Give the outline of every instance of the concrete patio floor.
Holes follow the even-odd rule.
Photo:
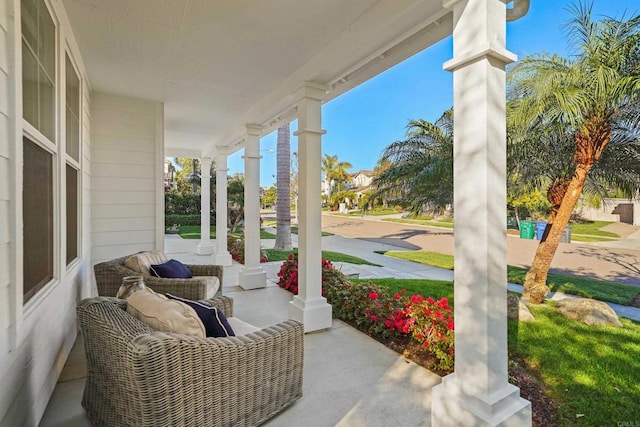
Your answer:
[[[339,320],[334,320],[331,329],[305,335],[305,354],[303,398],[263,425],[270,426],[356,426],[430,426],[431,388],[440,382],[440,377],[399,355],[371,338]],[[267,326],[288,319],[288,302],[293,298],[290,293],[276,286],[274,282],[280,263],[266,263],[268,287],[244,292],[237,283],[240,264],[225,268],[223,294],[234,298],[234,315],[259,327]],[[67,362],[39,426],[87,426],[91,425],[80,403],[84,386],[86,368],[82,343],[78,340]],[[168,237],[165,248],[170,257],[186,262],[207,263],[208,257],[195,255],[195,247],[198,241]]]

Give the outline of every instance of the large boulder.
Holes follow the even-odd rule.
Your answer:
[[[507,301],[508,305],[507,310],[507,315],[508,319],[512,319],[527,322],[536,320],[528,308],[522,301],[520,297],[516,294],[509,292],[507,296]]]
[[[588,325],[608,325],[622,327],[617,315],[613,309],[604,302],[592,299],[582,298],[567,298],[557,302],[558,311],[566,317],[573,320],[579,321]]]

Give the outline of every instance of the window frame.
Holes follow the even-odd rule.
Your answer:
[[[60,154],[65,145],[61,141],[61,99],[60,90],[61,84],[60,43],[61,37],[60,22],[50,2],[46,0],[35,0],[42,3],[53,24],[54,73],[53,80],[54,87],[53,92],[52,130],[53,140],[44,134],[24,117],[23,94],[20,98],[20,121],[22,125],[22,131],[17,143],[22,161],[20,168],[22,187],[20,198],[21,207],[20,222],[24,228],[24,207],[22,203],[24,195],[24,148],[23,138],[29,139],[31,142],[51,155],[52,179],[52,229],[53,233],[52,244],[52,278],[47,282],[41,285],[29,298],[25,300],[24,271],[25,266],[24,245],[24,234],[20,233],[23,242],[21,253],[22,260],[21,264],[22,276],[19,294],[22,305],[23,314],[27,316],[45,299],[61,280],[61,245],[62,241],[61,228],[62,183],[64,178],[60,165]],[[24,63],[24,52],[22,51],[24,40],[22,24],[22,18],[20,18],[20,44],[20,63]],[[19,81],[21,85],[21,91],[24,86],[24,74],[20,71]]]
[[[60,125],[63,130],[64,142],[59,145],[64,145],[64,149],[60,148],[64,155],[64,162],[61,166],[61,170],[64,170],[65,178],[64,186],[65,196],[64,205],[65,212],[64,219],[65,225],[64,248],[64,257],[62,257],[67,271],[71,270],[79,261],[82,257],[82,205],[83,201],[82,194],[82,179],[83,173],[81,165],[83,156],[83,93],[84,83],[82,75],[79,71],[73,55],[67,46],[62,55],[64,64],[64,68],[60,78],[64,75],[64,86],[60,91],[61,95],[60,108],[63,116],[60,120]],[[66,118],[67,110],[67,66],[70,65],[78,81],[78,121],[77,125],[78,141],[78,160],[74,159],[67,151],[67,122]],[[74,259],[67,261],[68,234],[67,225],[68,214],[67,209],[68,205],[67,201],[66,186],[67,179],[66,174],[66,167],[68,166],[76,170],[76,255]]]

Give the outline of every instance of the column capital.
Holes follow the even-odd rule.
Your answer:
[[[211,163],[212,161],[212,157],[208,156],[203,156],[205,157],[200,157],[200,160],[202,164]]]
[[[222,155],[228,156],[229,152],[230,151],[228,146],[225,145],[215,146],[215,150],[214,154],[215,156]]]
[[[258,137],[262,136],[262,133],[264,129],[262,125],[256,124],[246,124],[246,134],[249,136],[258,136]]]
[[[328,88],[324,85],[320,83],[314,82],[306,82],[296,90],[292,93],[293,98],[296,103],[305,98],[319,100],[317,101],[322,101],[327,92]]]

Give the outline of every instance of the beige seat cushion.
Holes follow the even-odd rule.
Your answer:
[[[128,268],[137,272],[141,273],[146,276],[150,276],[151,274],[149,269],[150,265],[161,264],[169,260],[163,251],[148,251],[139,253],[131,256],[124,261],[124,265]]]
[[[201,337],[206,337],[205,327],[194,309],[179,301],[169,299],[163,295],[156,293],[148,287],[131,295],[127,300],[127,312],[152,328],[158,331],[167,332],[172,332]]]
[[[220,282],[218,277],[214,276],[193,276],[192,280],[193,279],[203,280],[207,283],[206,296],[204,299],[209,299],[214,297],[220,287]]]
[[[235,317],[229,317],[227,319],[232,329],[236,336],[240,336],[259,331],[261,329],[254,326]]]

